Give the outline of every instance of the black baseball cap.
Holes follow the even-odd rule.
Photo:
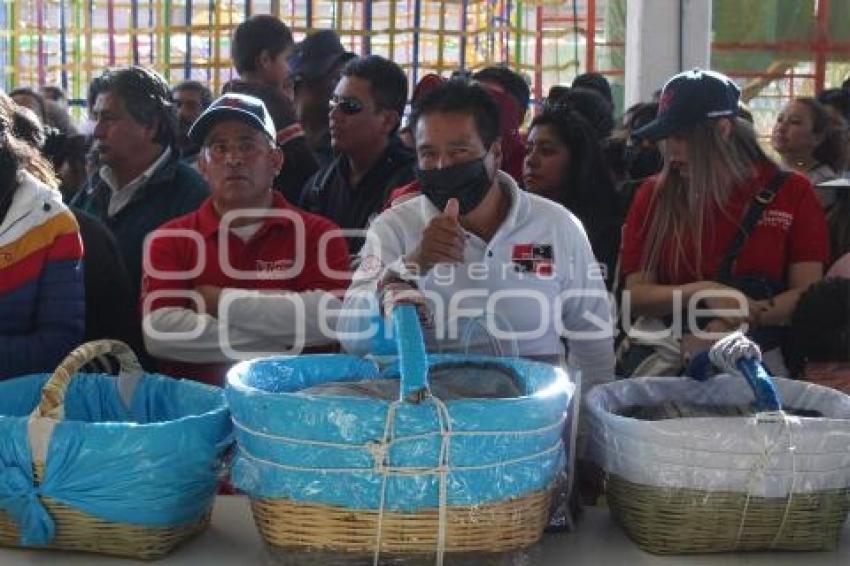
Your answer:
[[[656,119],[631,134],[635,137],[656,141],[667,137],[676,132],[712,118],[737,116],[741,89],[728,77],[715,71],[694,69],[674,76],[664,86],[661,95]]]
[[[191,141],[199,145],[203,144],[207,135],[214,125],[225,120],[238,120],[266,134],[273,140],[277,137],[274,123],[263,102],[258,98],[248,95],[236,93],[227,93],[215,100],[201,115],[190,128],[188,135]]]
[[[315,32],[296,45],[292,55],[288,59],[291,74],[295,80],[311,80],[321,77],[329,72],[339,62],[346,61],[356,57],[355,54],[344,49],[337,34],[333,30],[328,29]]]

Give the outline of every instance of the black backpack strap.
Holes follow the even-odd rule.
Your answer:
[[[717,280],[721,282],[731,281],[732,277],[732,268],[740,252],[762,215],[765,209],[774,199],[790,174],[789,172],[780,170],[776,173],[767,186],[757,193],[744,216],[740,229],[731,243],[720,265]]]

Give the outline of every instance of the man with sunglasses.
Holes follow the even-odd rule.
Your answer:
[[[414,154],[400,142],[397,133],[407,100],[407,77],[398,65],[379,56],[372,55],[350,61],[342,70],[342,77],[335,89],[330,103],[329,126],[335,157],[332,162],[322,168],[305,184],[300,203],[306,210],[327,217],[344,229],[353,231],[347,233],[351,253],[355,254],[363,244],[362,236],[352,233],[359,230],[364,233],[371,219],[381,211],[392,190],[413,180]]]
[[[196,121],[188,135],[202,147],[198,167],[211,188],[211,197],[196,211],[165,224],[147,239],[145,251],[143,309],[145,341],[150,352],[160,360],[160,370],[168,375],[188,377],[221,386],[226,370],[237,360],[275,353],[298,353],[300,349],[327,346],[334,342],[326,318],[338,310],[339,300],[332,292],[341,293],[348,283],[349,263],[346,243],[330,221],[292,207],[271,185],[285,158],[274,142],[275,126],[262,101],[246,94],[228,93],[216,100]]]
[[[482,328],[499,342],[515,346],[512,354],[556,359],[563,355],[565,338],[571,366],[581,371],[584,387],[614,378],[614,356],[610,302],[602,275],[580,221],[559,204],[519,189],[515,181],[500,169],[503,155],[499,135],[499,114],[495,103],[483,87],[454,79],[428,93],[414,107],[410,120],[417,156],[416,174],[422,194],[386,210],[372,223],[339,321],[338,338],[351,352],[384,351],[383,318],[397,302],[418,304],[422,321],[433,322],[426,338],[431,349],[466,349],[473,335],[480,337]]]

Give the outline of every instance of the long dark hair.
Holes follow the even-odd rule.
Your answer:
[[[555,199],[571,211],[588,226],[593,226],[599,222],[617,218],[619,213],[616,207],[616,195],[613,181],[600,146],[600,142],[594,130],[583,117],[569,104],[561,103],[546,107],[531,123],[529,131],[538,126],[549,126],[569,151],[570,157],[568,169],[565,173],[561,188]]]
[[[25,170],[50,187],[55,188],[58,184],[51,165],[40,153],[37,147],[17,137],[14,130],[16,114],[18,107],[11,98],[0,90],[0,224],[4,221],[18,187],[17,173],[21,170]]]
[[[581,114],[568,103],[561,102],[547,107],[532,121],[529,130],[539,126],[549,126],[562,143],[567,146],[570,156],[568,168],[564,173],[560,189],[553,199],[563,205],[579,218],[584,225],[597,260],[605,264],[607,271],[606,280],[610,288],[612,282],[620,240],[620,230],[622,217],[612,175],[602,151],[600,141],[594,129]]]
[[[802,293],[791,317],[789,333],[782,347],[786,365],[792,377],[802,379],[807,362],[850,362],[850,280],[838,277],[830,277],[815,283]]]

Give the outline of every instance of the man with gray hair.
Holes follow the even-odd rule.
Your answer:
[[[71,204],[101,220],[115,236],[130,277],[134,298],[138,298],[141,277],[142,249],[145,236],[166,221],[196,209],[208,194],[206,183],[192,167],[179,161],[179,153],[176,148],[177,130],[170,89],[164,79],[154,71],[138,66],[106,72],[94,80],[90,89],[92,109],[94,148],[98,153],[102,167],[89,179],[86,187],[75,196]]]

